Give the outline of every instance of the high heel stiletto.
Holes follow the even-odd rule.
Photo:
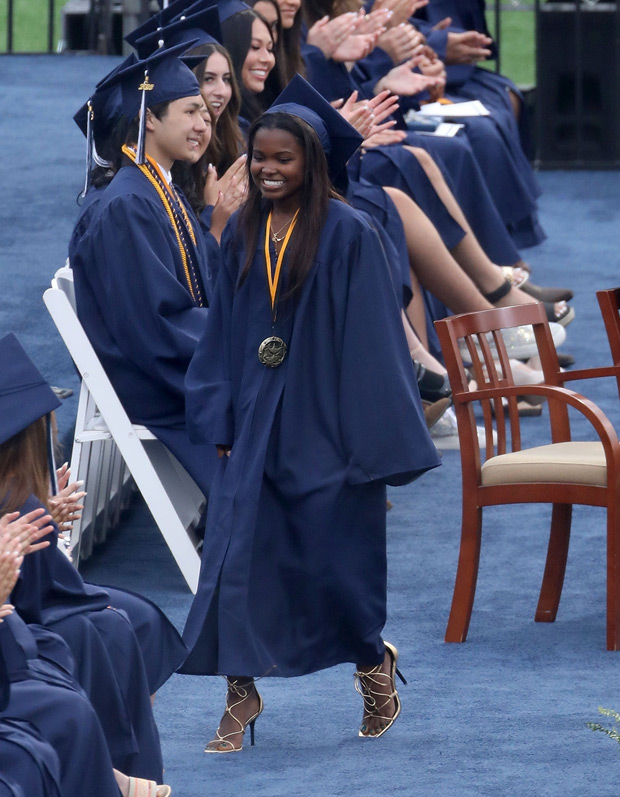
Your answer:
[[[395,674],[399,677],[403,684],[408,683],[397,666],[398,652],[395,646],[388,642],[384,642],[386,651],[390,658],[390,670],[389,674],[382,671],[383,664],[378,665],[367,672],[356,671],[355,676],[355,688],[362,697],[364,702],[365,713],[386,723],[377,733],[372,734],[363,732],[367,725],[361,725],[358,735],[364,738],[378,738],[388,731],[397,719],[401,711],[401,705],[395,684]],[[390,716],[385,716],[380,713],[394,700],[394,713]],[[392,688],[390,693],[381,692],[376,690],[376,686],[387,686]]]
[[[250,727],[250,743],[253,747],[255,743],[254,727],[256,720],[262,712],[264,707],[262,697],[258,692],[253,680],[243,683],[227,678],[228,691],[239,698],[229,706],[227,701],[225,711],[239,727],[235,730],[222,735],[218,726],[216,737],[207,744],[204,753],[228,753],[242,751],[243,745],[235,747],[228,737],[233,736],[239,733],[244,734],[246,727]],[[232,711],[250,698],[254,692],[258,699],[258,710],[244,724]]]

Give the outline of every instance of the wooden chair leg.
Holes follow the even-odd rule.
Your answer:
[[[572,514],[572,504],[553,504],[549,541],[545,568],[535,618],[535,622],[553,622],[556,618],[562,591],[569,546]]]
[[[472,612],[478,573],[481,539],[482,519],[482,509],[476,506],[467,507],[467,500],[464,496],[461,541],[457,571],[451,609],[445,636],[445,642],[465,642]]]
[[[607,513],[607,650],[614,651],[620,650],[620,509],[617,498],[612,506],[608,506]]]

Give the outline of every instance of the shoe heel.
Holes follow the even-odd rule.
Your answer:
[[[250,740],[251,746],[255,746],[255,724],[256,718],[249,723],[250,735]]]
[[[405,686],[409,683],[407,681],[401,672],[398,668],[395,668],[395,671],[401,681]]]

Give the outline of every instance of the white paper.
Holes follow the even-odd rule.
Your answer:
[[[458,131],[464,128],[463,124],[450,123],[446,122],[442,122],[434,131],[424,131],[420,130],[414,131],[419,134],[443,137],[452,137],[456,135]]]
[[[486,116],[490,115],[489,110],[478,100],[469,101],[449,104],[448,105],[436,102],[422,105],[418,113],[425,116],[440,116],[444,118],[457,118]]]

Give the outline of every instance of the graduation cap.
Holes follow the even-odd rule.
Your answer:
[[[219,14],[220,22],[222,23],[235,14],[243,12],[243,11],[252,10],[250,6],[240,0],[218,0],[217,6]]]
[[[105,83],[116,74],[137,62],[137,57],[133,53],[97,84],[95,91],[87,101],[76,113],[73,118],[87,140],[86,159],[86,175],[84,188],[81,196],[85,196],[90,184],[90,177],[93,161],[100,166],[107,166],[107,162],[101,159],[98,154],[104,151],[106,142],[110,137],[117,123],[122,116],[122,100],[120,86],[116,85],[106,89]]]
[[[134,45],[141,57],[146,57],[153,52],[160,46],[169,47],[194,42],[193,46],[211,43],[221,43],[221,35],[219,15],[216,6],[211,6],[188,16],[182,14],[167,25],[156,30],[136,40]]]
[[[300,118],[312,127],[318,136],[326,156],[330,178],[333,182],[362,143],[363,137],[303,78],[297,73],[265,113],[274,113],[279,112],[291,114]]]
[[[122,113],[129,120],[133,120],[140,111],[140,119],[137,149],[136,163],[141,164],[145,162],[144,149],[146,109],[161,103],[169,102],[186,97],[200,96],[200,88],[196,77],[179,56],[194,45],[196,41],[189,41],[174,47],[158,49],[154,54],[145,59],[140,60],[113,75],[101,85],[100,89],[109,89],[116,85],[120,86]]]
[[[125,41],[135,48],[135,44],[137,40],[149,34],[166,25],[170,22],[177,16],[185,11],[192,4],[194,0],[175,0],[175,2],[170,3],[167,8],[163,9],[125,36]]]
[[[60,401],[12,332],[0,339],[0,361],[2,365],[0,372],[0,444],[5,442],[40,418],[50,413],[60,405]]]

